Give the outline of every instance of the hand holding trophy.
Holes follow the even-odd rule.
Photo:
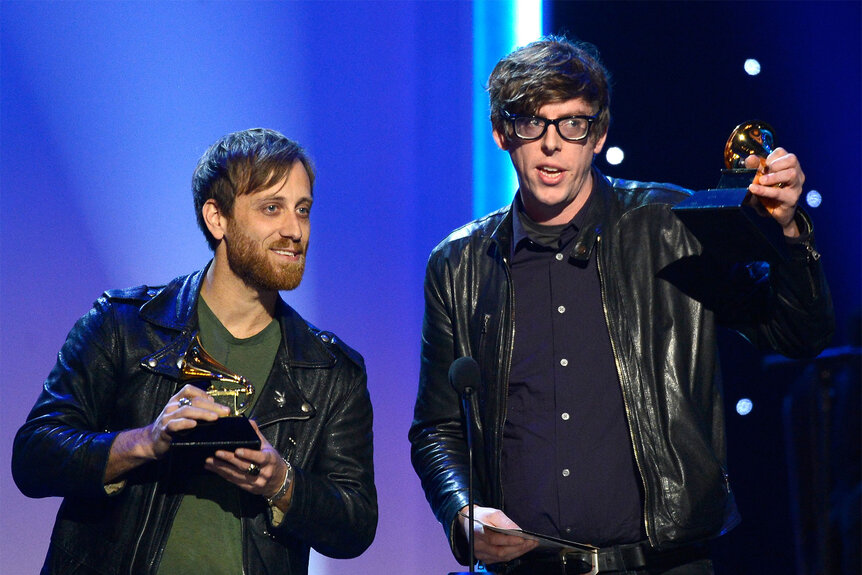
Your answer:
[[[255,392],[253,386],[247,382],[246,378],[233,372],[213,358],[203,347],[197,335],[183,357],[180,372],[180,381],[184,383],[192,381],[209,380],[210,384],[205,390],[216,402],[229,408],[233,417],[242,415],[248,408]]]
[[[210,455],[219,449],[232,451],[241,447],[260,450],[260,440],[244,414],[251,405],[255,391],[253,386],[242,376],[234,372],[214,359],[203,347],[197,335],[180,360],[180,384],[191,383],[203,389],[217,403],[227,406],[230,410],[230,414],[213,422],[199,422],[195,428],[173,440],[172,447],[191,457],[196,461]]]
[[[775,261],[786,258],[786,248],[781,227],[770,215],[778,205],[771,200],[754,196],[748,190],[748,186],[762,175],[766,162],[766,158],[773,150],[774,131],[769,124],[757,120],[742,123],[735,128],[726,142],[724,153],[724,167],[717,187],[696,192],[689,198],[676,205],[672,210],[700,241],[705,251],[720,259],[732,261]],[[759,158],[759,167],[753,170],[746,161],[751,155]]]
[[[725,167],[729,170],[740,170],[750,175],[752,169],[747,159],[753,155],[759,160],[757,169],[753,176],[753,182],[757,183],[766,165],[766,158],[774,151],[774,131],[768,123],[756,120],[743,123],[737,126],[731,134],[726,143],[724,153]],[[767,198],[759,198],[759,201],[770,215],[779,203]]]

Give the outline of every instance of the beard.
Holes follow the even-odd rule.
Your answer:
[[[303,245],[289,240],[277,242],[267,248],[261,247],[238,227],[232,219],[228,223],[229,242],[225,236],[227,258],[230,269],[248,286],[257,289],[267,291],[292,290],[299,286],[304,272],[305,260],[308,244]],[[294,249],[299,257],[298,262],[279,265],[272,263],[268,256],[268,250],[273,248]]]

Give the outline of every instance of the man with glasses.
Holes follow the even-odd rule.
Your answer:
[[[608,76],[592,46],[550,36],[513,52],[498,63],[489,80],[493,137],[501,149],[509,152],[520,186],[511,205],[458,229],[433,250],[427,265],[420,380],[410,437],[413,463],[434,512],[445,528],[455,558],[467,563],[468,457],[459,395],[446,379],[450,364],[462,355],[475,358],[480,372],[473,429],[475,441],[475,554],[492,572],[536,575],[587,572],[712,573],[706,542],[739,522],[725,467],[725,439],[715,332],[717,323],[737,329],[758,346],[796,357],[814,356],[827,345],[833,328],[831,302],[814,245],[810,219],[796,206],[805,180],[795,155],[775,149],[750,191],[764,201],[783,230],[791,257],[780,265],[729,266],[711,260],[669,208],[689,195],[677,187],[606,178],[591,163],[605,143],[610,116]],[[491,527],[523,530],[585,544],[581,551],[552,549],[529,538],[492,531]]]

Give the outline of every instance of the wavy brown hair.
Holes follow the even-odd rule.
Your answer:
[[[607,131],[610,120],[610,76],[601,61],[597,48],[590,43],[572,41],[560,36],[546,36],[541,39],[515,50],[498,62],[489,78],[487,90],[490,98],[490,117],[493,127],[508,139],[514,138],[511,127],[502,115],[501,110],[520,115],[536,115],[539,109],[546,104],[566,101],[581,97],[594,106],[594,113],[600,113],[591,133],[591,138],[596,139]]]
[[[300,145],[276,131],[262,128],[255,128],[226,135],[214,143],[199,160],[192,179],[192,188],[198,224],[205,236],[210,247],[214,252],[218,243],[208,230],[203,218],[202,207],[210,199],[214,199],[225,215],[232,216],[235,198],[239,195],[252,193],[269,187],[286,178],[297,160],[303,164],[313,189],[314,179],[313,165],[308,155]]]

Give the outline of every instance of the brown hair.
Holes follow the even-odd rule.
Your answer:
[[[299,161],[303,164],[313,189],[314,172],[311,160],[300,145],[274,130],[256,128],[228,134],[216,141],[204,154],[199,161],[192,178],[192,188],[198,224],[205,236],[210,247],[214,251],[218,243],[208,230],[203,218],[202,207],[210,199],[214,199],[224,214],[231,217],[236,196],[255,192],[268,187],[287,177],[295,162]]]
[[[541,39],[517,49],[499,61],[490,76],[487,89],[490,97],[490,117],[493,127],[508,139],[512,139],[511,127],[502,114],[502,110],[521,115],[535,115],[544,104],[582,98],[594,105],[599,116],[590,135],[595,140],[607,131],[610,120],[610,79],[607,71],[601,62],[597,48],[587,42],[574,42],[560,36],[546,36]]]

